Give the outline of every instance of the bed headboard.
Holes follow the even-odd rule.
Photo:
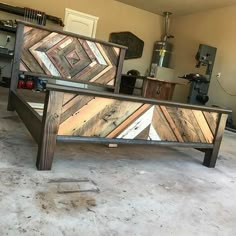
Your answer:
[[[111,86],[115,88],[116,84],[120,78],[126,49],[126,47],[87,37],[82,36],[63,31],[55,31],[42,26],[38,26],[18,21],[17,40],[20,47],[15,49],[19,51],[20,62],[19,67],[20,72],[29,73],[37,75],[73,81]]]

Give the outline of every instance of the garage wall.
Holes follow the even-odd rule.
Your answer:
[[[149,68],[152,54],[153,45],[155,41],[160,39],[162,28],[162,17],[124,4],[122,3],[111,0],[42,0],[38,1],[26,0],[4,0],[5,3],[12,5],[23,7],[29,7],[44,11],[49,14],[64,18],[65,12],[65,8],[69,8],[99,17],[96,38],[108,40],[110,32],[131,31],[145,42],[143,56],[139,59],[126,60],[123,71],[126,72],[131,69],[136,69],[143,73]]]
[[[236,20],[236,6],[230,6],[232,7],[223,8],[187,16],[177,17],[172,20],[172,32],[175,36],[174,45],[175,48],[172,60],[172,65],[176,71],[176,76],[194,72],[203,73],[206,69],[201,67],[201,70],[195,68],[196,60],[195,62],[195,57],[199,44],[201,43],[216,47],[218,50],[209,91],[210,100],[209,104],[217,105],[233,109],[234,115],[234,122],[236,125],[236,96],[230,96],[221,88],[216,79],[216,74],[220,71],[222,75],[219,81],[227,92],[236,95],[236,30],[235,24]],[[178,86],[174,96],[175,100],[182,101],[186,101],[188,90],[188,86]]]

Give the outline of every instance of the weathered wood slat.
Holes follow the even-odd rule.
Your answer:
[[[141,115],[131,124],[122,131],[117,137],[117,138],[126,139],[135,139],[139,134],[143,132],[143,130],[148,128],[150,125],[149,137],[152,140],[160,140],[160,138],[156,133],[154,129],[152,133],[151,132],[151,126],[150,126],[152,120],[154,108],[154,106],[151,106],[150,108]]]
[[[152,122],[152,124],[154,128],[159,135],[161,139],[161,140],[165,141],[163,140],[173,141],[177,141],[175,135],[170,127],[170,126],[162,112],[159,106],[155,106]]]
[[[64,93],[63,103],[63,107],[70,101],[75,97],[78,96],[78,95],[70,93]]]
[[[37,161],[36,165],[39,170],[50,170],[52,164],[55,146],[56,146],[56,139],[58,131],[63,100],[64,95],[63,92],[49,91],[51,92],[48,91],[46,95],[45,101],[45,105],[42,123],[42,126],[40,138],[38,149]]]
[[[59,131],[58,134],[61,135],[73,135],[74,132],[78,129],[92,117],[96,115],[107,106],[113,103],[113,100],[104,98],[102,98],[98,100],[95,99],[91,101],[90,101],[88,105],[83,107],[60,125]]]
[[[44,72],[43,70],[34,57],[30,52],[28,49],[30,48],[41,40],[45,37],[49,35],[49,32],[42,30],[35,29],[31,28],[30,31],[28,28],[27,31],[24,35],[24,41],[22,49],[21,58],[21,59],[23,62],[31,72],[39,73],[43,74]]]
[[[22,50],[20,69],[24,71],[38,74],[62,78],[67,80],[84,81],[102,85],[109,85],[114,86],[115,80],[118,82],[120,77],[124,58],[123,55],[126,49],[122,47],[109,46],[105,43],[100,42],[94,42],[94,40],[84,39],[83,37],[71,35],[55,32],[45,29],[44,29],[25,26],[24,35],[24,42]]]
[[[123,130],[131,124],[132,124],[134,120],[135,120],[146,111],[152,106],[148,104],[145,104],[143,105],[131,115],[122,123],[118,126],[110,133],[107,136],[107,138],[114,138],[118,136]]]
[[[74,97],[72,99],[64,105],[62,109],[62,113],[60,123],[62,123],[75,113],[84,106],[91,101],[95,97],[82,96],[78,95]]]
[[[185,142],[200,142],[200,139],[196,131],[194,126],[193,126],[189,117],[190,114],[191,116],[191,110],[188,110],[179,108],[167,107],[167,110],[172,118],[172,119],[178,128],[179,131],[182,137]]]
[[[205,118],[207,122],[209,127],[210,127],[212,134],[214,135],[216,131],[218,118],[219,116],[219,114],[215,113],[208,112],[204,111],[203,113]]]
[[[136,103],[129,103],[120,101],[116,101],[111,99],[101,99],[95,98],[95,99],[87,103],[88,104],[76,112],[73,116],[61,124],[59,132],[61,135],[62,130],[68,130],[69,122],[70,124],[72,120],[77,124],[70,128],[71,135],[81,135],[86,136],[86,135],[106,137],[107,133],[108,134],[128,117],[143,104]]]
[[[213,141],[213,137],[212,133],[204,116],[202,111],[194,110],[193,109],[193,113],[203,133],[205,138],[208,143],[212,143]]]
[[[192,129],[194,129],[196,133],[199,138],[200,142],[204,142],[202,143],[206,142],[206,140],[200,127],[194,115],[192,110],[191,109],[187,109],[179,108],[181,109],[183,113],[187,113],[186,115],[187,117],[188,115],[189,121],[191,124]]]
[[[135,137],[135,139],[140,139],[149,140],[150,126],[152,125],[148,125],[144,130]]]
[[[160,108],[162,111],[164,115],[172,130],[176,137],[179,142],[184,142],[184,141],[179,131],[171,117],[166,108],[167,107],[161,106],[160,107]]]
[[[22,97],[18,95],[13,92],[11,92],[12,101],[12,105],[17,112],[21,119],[25,124],[27,128],[37,143],[39,143],[40,139],[40,131],[42,123],[41,117],[26,103]]]

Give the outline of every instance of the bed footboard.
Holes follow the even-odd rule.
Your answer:
[[[132,144],[145,144],[170,147],[189,147],[199,149],[205,153],[203,164],[208,167],[215,167],[216,162],[229,110],[219,109],[214,108],[154,100],[108,93],[85,90],[48,84],[47,89],[47,93],[42,123],[42,127],[39,145],[37,161],[37,166],[39,170],[47,170],[51,169],[56,142],[80,142],[103,143]]]

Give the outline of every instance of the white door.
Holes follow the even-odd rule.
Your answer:
[[[63,30],[67,31],[94,38],[96,34],[97,22],[99,18],[95,16],[89,15],[81,12],[75,11],[71,9],[66,8],[65,19],[65,26]]]

